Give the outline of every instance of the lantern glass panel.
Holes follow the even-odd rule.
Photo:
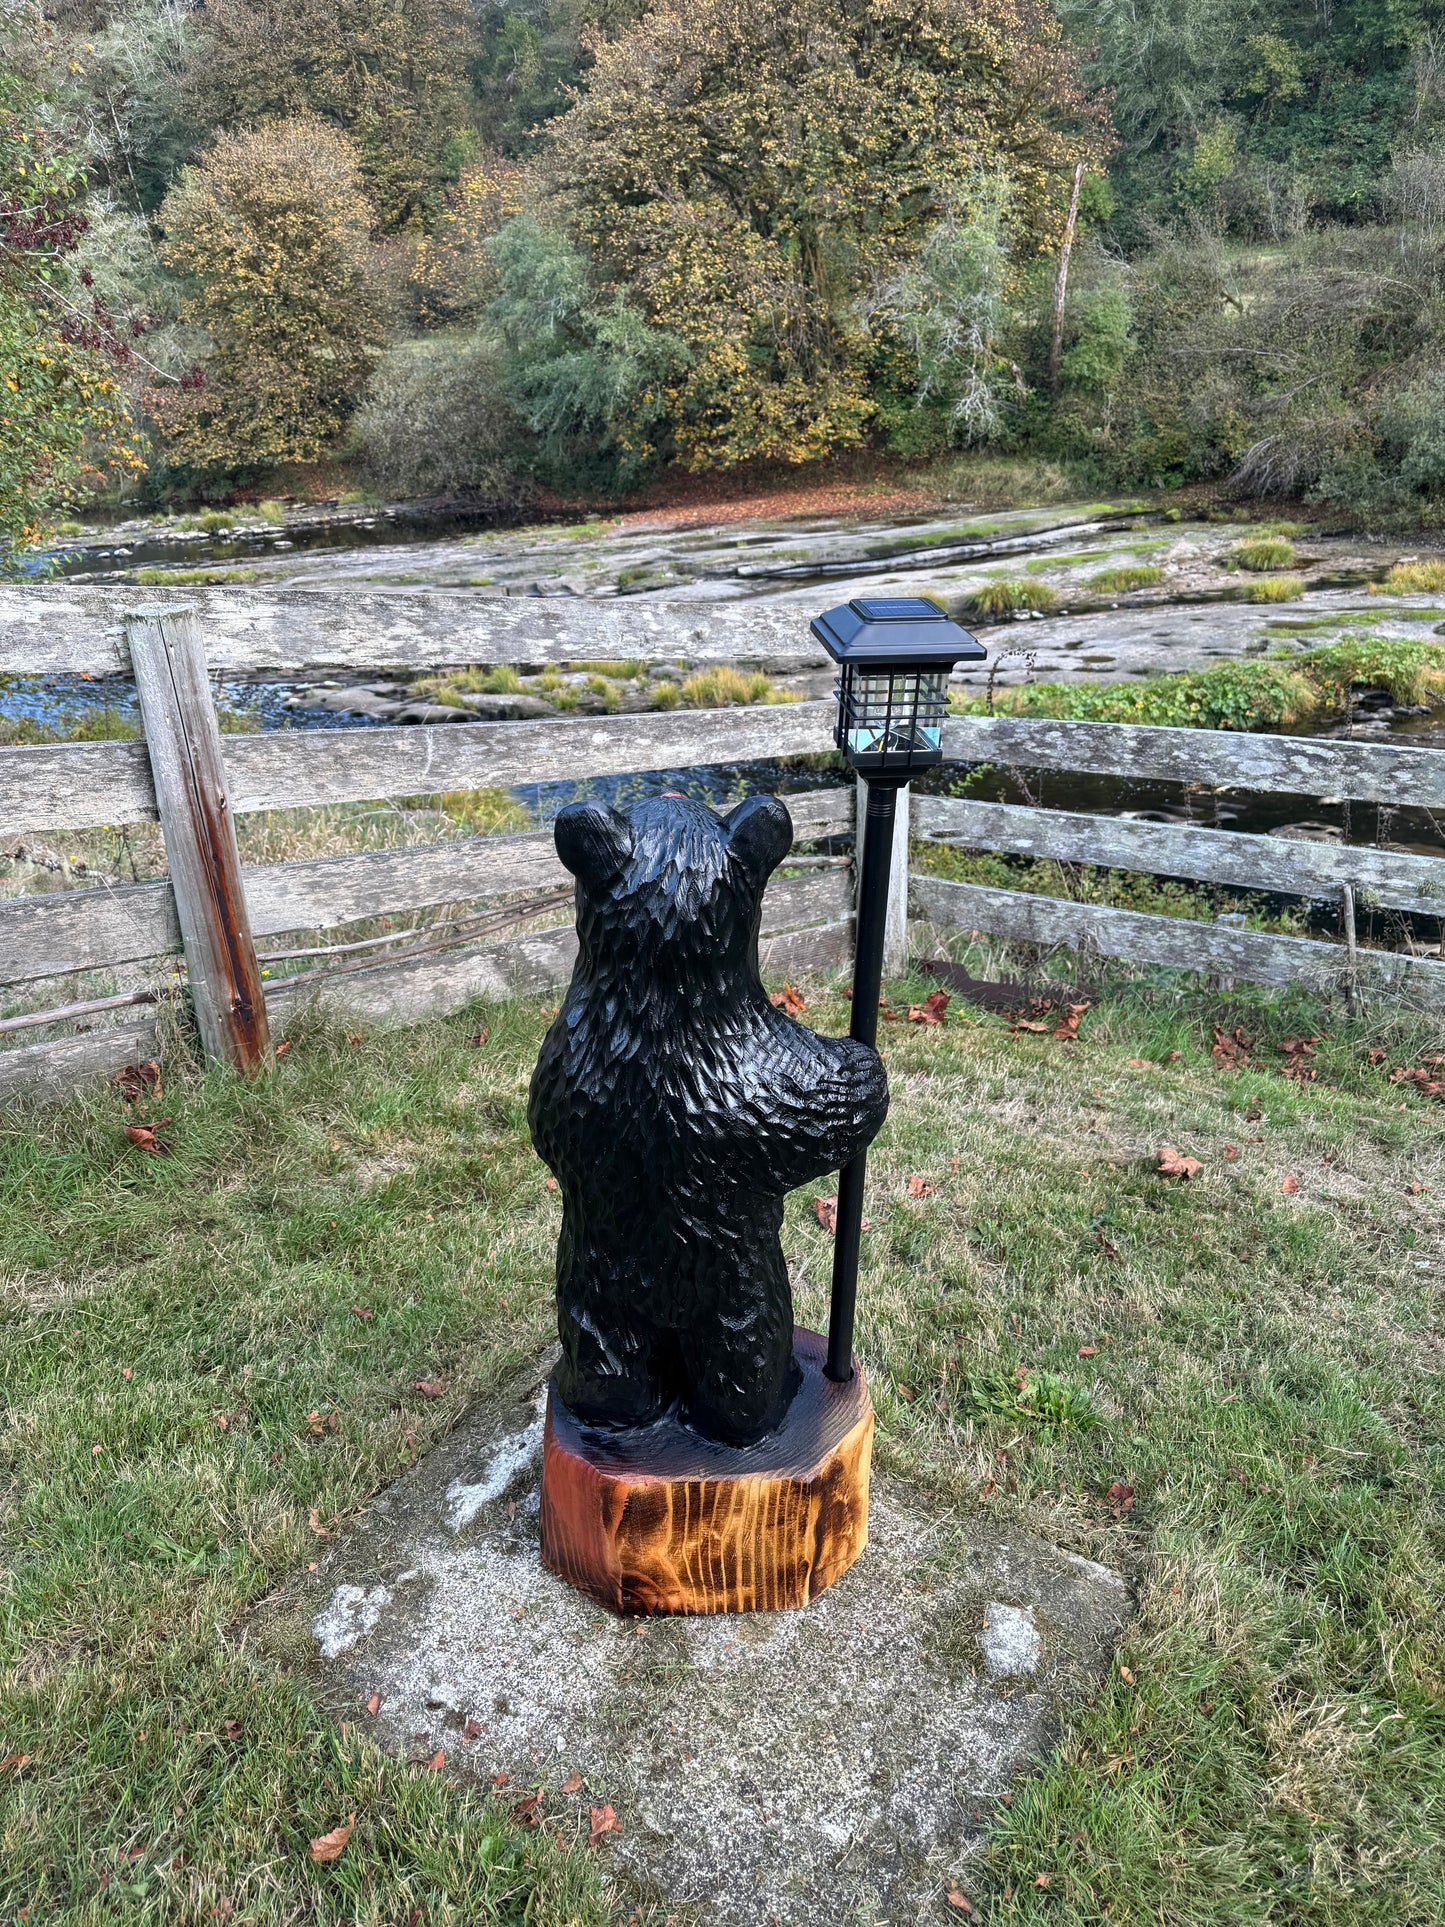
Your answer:
[[[851,766],[863,771],[909,771],[938,764],[942,759],[942,725],[946,709],[948,671],[849,665],[842,668],[837,687],[839,710],[836,739]]]

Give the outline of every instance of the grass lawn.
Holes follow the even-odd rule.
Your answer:
[[[1016,1520],[1131,1576],[1140,1608],[1109,1684],[1070,1719],[1057,1757],[997,1810],[989,1858],[958,1873],[979,1917],[995,1921],[1385,1926],[1445,1921],[1445,1748],[1439,1292],[1445,1280],[1445,1108],[1386,1074],[1430,1048],[1418,1028],[1335,1024],[1296,1083],[1278,1044],[1325,1028],[1313,1007],[1119,987],[1086,1013],[1075,1044],[952,1005],[943,1028],[886,1024],[894,1110],[873,1161],[859,1339],[879,1414],[879,1457],[962,1515]],[[547,1343],[557,1202],[525,1138],[525,1089],[547,1015],[534,999],[390,1035],[299,1028],[272,1078],[251,1088],[170,1065],[159,1102],[106,1091],[58,1108],[0,1114],[0,1330],[4,1664],[0,1692],[0,1921],[507,1922],[593,1927],[611,1919],[603,1849],[515,1825],[476,1788],[380,1756],[363,1709],[339,1728],[320,1713],[307,1672],[278,1675],[244,1641],[252,1607],[492,1386]],[[790,1199],[785,1236],[806,1321],[823,1322],[831,1250],[807,1192]],[[1244,1070],[1211,1058],[1213,1021],[1256,1038]],[[307,1843],[356,1814],[355,1834],[334,1864],[313,1865]],[[168,1116],[169,1156],[147,1155],[123,1125]],[[1192,1183],[1157,1175],[1164,1144],[1204,1161]],[[847,1005],[814,985],[809,1021],[841,1030]]]

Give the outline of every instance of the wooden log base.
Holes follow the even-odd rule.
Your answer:
[[[804,1377],[779,1431],[749,1448],[728,1447],[690,1432],[674,1415],[629,1432],[582,1425],[550,1386],[544,1440],[541,1510],[541,1559],[551,1571],[611,1609],[626,1614],[692,1614],[797,1608],[817,1597],[855,1561],[866,1545],[873,1412],[857,1360],[851,1382],[838,1386],[824,1376],[825,1340],[798,1327],[793,1348]]]

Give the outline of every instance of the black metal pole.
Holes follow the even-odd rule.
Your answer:
[[[876,1042],[897,792],[904,779],[866,779],[867,803],[863,834],[859,839],[861,870],[859,878],[850,1037],[872,1047]],[[867,1152],[861,1153],[841,1170],[836,1212],[835,1243],[826,1376],[844,1384],[852,1378],[853,1338]]]

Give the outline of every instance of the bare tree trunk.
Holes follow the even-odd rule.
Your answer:
[[[1062,245],[1054,297],[1054,316],[1049,368],[1050,390],[1054,401],[1059,398],[1061,379],[1062,334],[1070,257],[1074,241],[1079,200],[1086,164],[1081,160],[1075,167],[1071,197]]]

